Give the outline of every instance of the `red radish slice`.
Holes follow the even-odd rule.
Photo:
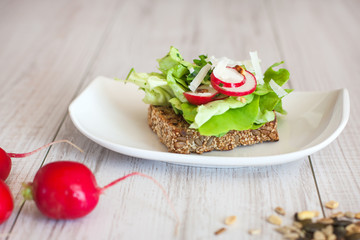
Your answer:
[[[246,80],[245,76],[238,72],[235,68],[236,67],[227,67],[222,70],[217,71],[216,67],[210,77],[211,81],[218,85],[225,87],[239,87],[245,84]]]
[[[216,82],[211,81],[212,86],[219,92],[226,95],[231,96],[244,96],[250,94],[255,91],[257,84],[257,82],[255,76],[251,73],[247,71],[246,70],[245,75],[246,80],[245,84],[239,87],[226,87],[216,84],[214,83]]]
[[[196,89],[196,92],[189,91],[183,93],[185,97],[191,104],[198,105],[205,104],[212,101],[216,98],[218,93],[214,88],[209,85],[202,85]]]

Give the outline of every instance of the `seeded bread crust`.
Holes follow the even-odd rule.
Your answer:
[[[175,114],[172,108],[168,107],[150,105],[148,111],[148,123],[150,127],[158,136],[161,142],[167,147],[169,152],[179,153],[184,154],[195,153],[199,154],[215,150],[231,150],[238,146],[251,145],[268,141],[278,141],[279,139],[277,128],[277,120],[272,121],[267,123],[258,129],[254,130],[248,130],[240,131],[232,130],[222,137],[206,136],[201,135],[198,131],[189,128],[189,124],[185,121],[181,115]]]

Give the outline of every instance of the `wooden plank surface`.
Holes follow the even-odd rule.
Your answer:
[[[360,212],[358,179],[360,168],[357,163],[360,155],[357,140],[359,125],[355,117],[359,115],[358,93],[360,86],[356,82],[360,57],[358,24],[360,19],[355,9],[359,9],[359,1],[225,1],[196,1],[192,2],[168,1],[38,1],[5,1],[0,5],[1,83],[0,136],[3,149],[14,152],[31,150],[54,139],[69,139],[85,150],[84,154],[65,144],[52,147],[47,155],[45,151],[27,159],[16,159],[10,177],[6,182],[14,194],[16,208],[10,219],[0,226],[0,239],[73,239],[280,239],[279,235],[265,219],[274,212],[274,207],[281,206],[286,209],[285,223],[290,223],[296,211],[308,209],[321,211],[323,202],[336,199],[341,203],[340,210]],[[264,67],[282,59],[291,73],[291,87],[301,91],[316,91],[347,87],[351,97],[351,116],[347,127],[337,140],[321,151],[299,161],[279,166],[220,169],[189,167],[129,157],[108,150],[94,143],[77,131],[67,114],[68,105],[97,75],[124,78],[131,67],[144,72],[155,71],[156,60],[166,53],[170,45],[176,46],[187,60],[204,53],[238,59],[248,58],[248,50],[258,50]],[[28,201],[22,206],[21,183],[32,179],[40,165],[61,159],[83,162],[93,171],[100,187],[127,173],[138,171],[152,176],[163,184],[174,204],[181,221],[179,233],[174,236],[175,218],[160,190],[147,179],[135,176],[106,191],[93,213],[81,219],[70,221],[55,221],[42,216],[33,202]],[[218,237],[213,233],[224,225],[224,217],[237,214],[239,221]],[[263,232],[258,236],[251,236],[246,232],[252,228],[259,228]]]
[[[112,12],[116,3],[110,1],[106,4],[96,3],[89,5],[87,1],[43,1],[11,1],[0,9],[1,20],[0,25],[0,43],[2,47],[0,56],[1,74],[1,91],[0,102],[2,106],[0,111],[1,147],[10,152],[26,152],[52,141],[55,137],[67,113],[67,108],[85,74],[98,49],[111,18],[108,12]],[[21,186],[23,182],[30,181],[43,162],[46,150],[25,159],[14,159],[12,170],[7,182],[11,187],[15,200],[15,210],[10,220],[0,226],[1,232],[8,232],[12,227],[23,201],[21,194]]]
[[[359,74],[360,48],[358,44],[360,40],[360,30],[356,26],[360,21],[360,16],[354,13],[354,9],[359,6],[359,1],[329,1],[325,4],[320,1],[316,1],[311,4],[311,11],[304,10],[309,4],[305,1],[297,1],[290,5],[284,2],[273,1],[271,5],[272,11],[279,13],[274,15],[274,21],[282,47],[282,51],[292,73],[292,85],[295,89],[311,91],[323,91],[342,88],[347,88],[350,94],[351,108],[350,118],[346,128],[339,138],[323,150],[311,156],[313,166],[321,197],[323,203],[332,200],[340,201],[340,207],[335,211],[349,211],[360,212],[360,186],[356,176],[360,176],[359,155],[360,150],[358,140],[360,125],[356,118],[360,115],[359,97],[360,85],[356,80]],[[335,210],[327,210],[325,214],[330,215]],[[286,21],[282,21],[286,16],[292,16]]]

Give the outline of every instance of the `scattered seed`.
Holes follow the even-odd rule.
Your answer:
[[[287,226],[287,227],[291,232],[295,232],[296,233],[300,235],[298,236],[302,236],[303,234],[303,233],[300,229],[293,226]]]
[[[259,235],[261,233],[261,229],[251,229],[247,232],[251,235]]]
[[[281,234],[285,235],[286,234],[290,233],[291,231],[288,227],[284,226],[285,227],[281,227],[274,229]]]
[[[337,238],[335,234],[331,234],[331,235],[327,237],[327,240],[336,240]]]
[[[246,99],[245,98],[241,96],[242,97],[237,97],[236,100],[240,101],[242,103],[246,103]]]
[[[279,215],[283,215],[283,216],[287,213],[285,211],[281,206],[280,208],[279,206],[275,208],[275,212],[279,214]]]
[[[226,232],[226,228],[221,228],[215,232],[215,233],[213,234],[218,235],[224,232],[225,230]]]
[[[293,226],[299,229],[301,229],[303,226],[303,224],[297,221],[295,221],[294,223],[293,221]]]
[[[334,222],[335,221],[331,218],[322,218],[320,220],[319,218],[316,222],[318,223],[325,224],[333,224]]]
[[[353,234],[352,234],[346,237],[346,240],[359,240],[360,238],[360,233],[355,233]]]
[[[299,234],[295,233],[286,233],[288,234],[284,234],[283,236],[285,239],[294,240],[298,239],[300,237]]]
[[[338,213],[334,213],[330,215],[330,218],[340,218],[345,216],[346,215],[342,212],[336,212]]]
[[[351,221],[343,220],[339,220],[335,218],[334,217],[334,221],[333,225],[336,226],[341,226],[345,227],[353,223]]]
[[[346,212],[345,213],[345,217],[350,218],[350,219],[355,218],[355,216],[356,214],[352,212],[348,211]]]
[[[360,220],[360,213],[346,212],[336,212],[325,218],[316,218],[320,215],[320,211],[303,211],[295,213],[294,217],[294,221],[292,225],[286,226],[287,225],[281,226],[283,219],[276,215],[272,215],[267,218],[267,222],[280,226],[280,227],[274,229],[282,235],[283,239],[296,240],[302,239],[323,240],[360,240],[360,221],[354,220],[355,218]],[[339,206],[339,203],[335,201],[330,201],[325,204],[326,208],[335,209]],[[281,215],[281,207],[275,208],[275,212]]]
[[[282,219],[279,217],[275,215],[272,215],[268,217],[267,220],[269,223],[276,225],[281,225],[282,223]]]
[[[345,229],[347,230],[348,234],[359,233],[360,233],[360,226],[355,224],[351,224],[347,226],[346,227]]]
[[[342,226],[336,226],[338,227],[334,227],[334,234],[341,239],[342,236],[343,238],[346,234],[346,229]]]
[[[339,206],[339,202],[332,200],[330,201],[326,203],[325,202],[325,207],[329,208],[330,209],[335,209]]]
[[[326,240],[326,235],[321,231],[318,230],[314,232],[314,236],[313,239],[316,240]]]
[[[299,211],[297,216],[300,221],[308,219],[311,219],[315,217],[316,213],[313,211],[301,211],[300,213]]]
[[[317,217],[320,215],[320,212],[316,210],[313,211],[316,218]]]
[[[242,66],[237,65],[234,67],[236,71],[243,75],[245,74],[245,72],[244,68],[240,67]]]
[[[322,232],[328,237],[332,235],[334,230],[333,226],[331,225],[330,225],[326,226],[326,227],[322,229]]]
[[[225,219],[225,224],[227,225],[231,225],[235,223],[237,219],[237,217],[235,216],[230,216]]]

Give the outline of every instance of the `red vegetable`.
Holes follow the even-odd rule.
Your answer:
[[[12,212],[14,207],[13,200],[10,190],[6,184],[1,180],[0,181],[0,224],[1,224],[7,220],[10,216]]]
[[[200,85],[196,90],[196,92],[189,91],[183,93],[185,97],[189,102],[190,103],[196,105],[206,104],[207,103],[215,100],[215,99],[219,93],[211,86],[207,85]]]
[[[220,85],[224,87],[239,87],[245,84],[246,80],[245,75],[245,70],[242,68],[238,66],[236,66],[240,68],[241,68],[243,73],[240,73],[236,68],[236,67],[227,67],[228,70],[226,71],[232,71],[231,78],[228,77],[230,76],[226,76],[223,80],[221,77],[222,76],[215,76],[216,74],[213,70],[212,74],[210,76],[211,81],[215,84],[218,85]]]
[[[251,73],[247,71],[245,71],[245,78],[246,80],[244,84],[238,87],[225,87],[221,84],[219,84],[215,81],[213,81],[214,77],[215,76],[211,76],[212,82],[211,80],[211,85],[212,85],[214,89],[223,94],[230,96],[244,96],[250,94],[256,90],[257,82],[255,76]]]
[[[11,170],[12,163],[11,162],[11,158],[23,158],[31,155],[37,152],[54,144],[59,143],[65,142],[68,143],[81,151],[78,147],[69,141],[67,140],[59,140],[50,143],[39,148],[33,151],[26,153],[9,153],[5,152],[1,147],[0,150],[0,179],[4,181],[6,180]]]
[[[103,187],[99,187],[93,174],[86,166],[78,162],[66,161],[56,161],[48,164],[42,167],[37,173],[32,183],[28,183],[25,189],[24,194],[25,199],[33,199],[41,212],[48,217],[56,219],[74,219],[82,217],[90,213],[96,206],[99,200],[99,196],[108,188],[121,181],[129,177],[137,175],[147,178],[153,181],[156,185],[160,187],[168,201],[178,221],[178,218],[176,212],[163,187],[153,178],[144,174],[138,172],[134,172],[116,180]]]
[[[10,172],[12,163],[11,164],[11,160],[8,154],[1,148],[0,149],[0,180],[1,180],[5,181],[7,178]]]

